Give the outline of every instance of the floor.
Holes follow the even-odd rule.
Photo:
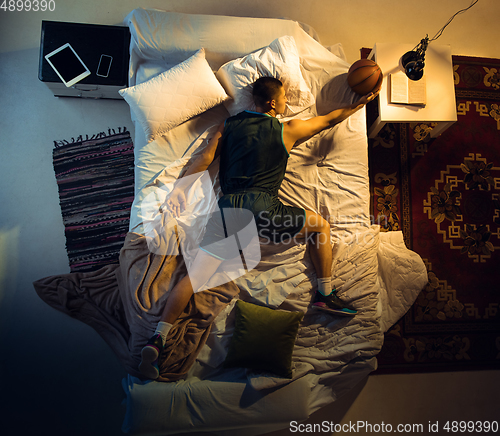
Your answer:
[[[349,62],[354,62],[359,56],[359,48],[369,46],[376,42],[417,42],[428,33],[432,37],[458,9],[471,4],[465,0],[421,0],[416,7],[413,2],[358,0],[274,0],[194,0],[96,1],[55,0],[55,10],[43,12],[0,10],[0,121],[2,158],[0,164],[0,372],[0,430],[4,436],[46,435],[55,436],[110,436],[122,434],[121,425],[125,413],[121,383],[125,371],[105,343],[91,328],[55,311],[40,300],[34,292],[32,282],[41,277],[69,272],[51,155],[54,141],[94,133],[121,126],[132,128],[128,106],[122,101],[98,101],[54,98],[48,88],[37,79],[41,20],[120,24],[127,13],[136,7],[152,7],[179,12],[267,17],[286,17],[306,22],[314,27],[325,45],[342,42]],[[437,423],[442,427],[447,420],[498,420],[500,379],[498,370],[455,373],[384,375],[372,376],[354,388],[343,401],[321,410],[311,418],[311,422],[389,424],[422,424],[426,434],[448,434],[428,427]],[[500,3],[496,0],[481,0],[476,6],[456,19],[445,31],[438,43],[451,44],[453,54],[500,58],[498,18],[500,14]],[[280,435],[295,433],[291,428],[280,432]],[[372,434],[365,429],[358,434]]]

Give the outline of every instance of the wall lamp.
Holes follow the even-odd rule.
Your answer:
[[[425,52],[427,49],[429,43],[439,38],[445,29],[456,16],[466,11],[476,4],[480,0],[472,0],[470,5],[466,8],[459,11],[452,16],[448,21],[436,34],[433,38],[429,40],[428,35],[423,39],[420,42],[414,49],[405,53],[401,59],[401,63],[408,78],[412,80],[417,81],[423,78],[425,62]]]

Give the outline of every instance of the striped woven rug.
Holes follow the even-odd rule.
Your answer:
[[[125,127],[84,137],[80,136],[69,141],[54,141],[53,164],[58,187],[61,210],[65,228],[66,246],[71,272],[93,271],[111,263],[117,263],[120,251],[128,231],[130,211],[134,196],[134,147],[130,134]]]

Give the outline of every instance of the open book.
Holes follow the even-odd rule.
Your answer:
[[[410,80],[403,72],[399,72],[390,75],[390,91],[391,89],[390,99],[391,103],[417,105],[425,106],[426,102],[426,79],[425,74],[420,80],[416,81]]]

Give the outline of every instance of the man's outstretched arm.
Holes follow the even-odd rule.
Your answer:
[[[337,109],[325,115],[318,116],[307,120],[292,120],[284,125],[284,139],[287,150],[290,151],[294,144],[299,140],[310,137],[318,133],[327,128],[332,127],[346,119],[362,108],[369,102],[373,100],[378,95],[378,91],[361,97],[359,101],[349,106]]]
[[[209,141],[206,148],[192,163],[186,173],[181,177],[185,177],[196,173],[205,171],[210,165],[217,156],[219,151],[219,143],[223,133],[224,129],[224,123],[222,123],[217,130],[214,135]]]
[[[222,136],[224,128],[224,123],[222,123],[214,135],[210,140],[205,149],[192,163],[186,172],[182,176],[182,178],[207,170],[210,165],[217,156],[220,150],[219,149],[220,140]],[[173,189],[162,206],[161,209],[165,207],[172,212],[174,216],[179,217],[181,213],[185,210],[186,204],[185,190],[186,186],[178,179],[175,183]]]

